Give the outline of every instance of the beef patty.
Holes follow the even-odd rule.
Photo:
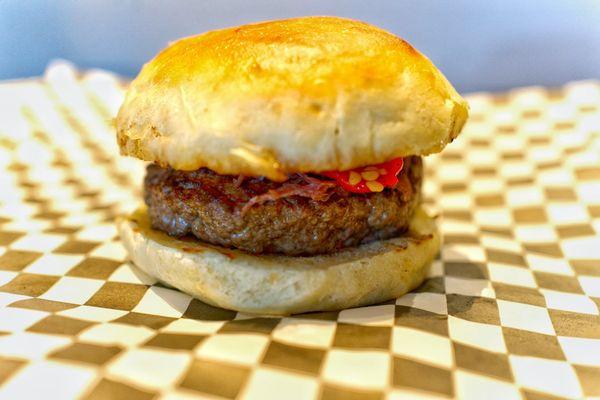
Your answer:
[[[204,168],[194,171],[181,171],[149,165],[144,184],[144,196],[152,226],[174,236],[194,235],[203,241],[218,245],[240,249],[253,253],[276,253],[290,255],[314,255],[334,252],[342,248],[399,235],[407,229],[410,218],[420,199],[422,175],[422,162],[420,157],[414,156],[405,159],[405,166],[398,176],[400,182],[393,188],[386,188],[382,192],[363,194],[350,193],[325,178],[300,174],[291,175],[289,180],[283,183],[270,181],[264,178],[249,178],[221,175]]]

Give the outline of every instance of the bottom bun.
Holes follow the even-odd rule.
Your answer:
[[[146,209],[141,208],[128,217],[120,220],[118,224],[121,239],[131,258],[138,267],[164,283],[181,290],[211,305],[238,311],[262,314],[286,315],[305,312],[335,310],[378,303],[401,296],[421,284],[425,277],[429,265],[439,251],[440,237],[433,219],[420,209],[416,211],[407,233],[401,237],[369,243],[332,254],[307,257],[297,257],[278,255],[257,255],[211,245],[189,238],[177,239],[151,228]]]

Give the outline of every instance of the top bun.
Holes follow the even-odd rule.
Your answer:
[[[467,118],[468,105],[433,64],[405,41],[383,30],[363,22],[333,17],[305,17],[260,23],[214,31],[182,39],[172,44],[146,65],[131,85],[116,120],[118,140],[122,153],[181,170],[194,170],[204,166],[222,174],[265,176],[273,180],[284,180],[289,173],[347,169],[386,161],[398,157],[439,152],[458,135]]]

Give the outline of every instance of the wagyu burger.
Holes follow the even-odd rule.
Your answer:
[[[400,38],[366,23],[331,17],[308,17],[253,24],[205,33],[176,41],[147,64],[131,84],[116,120],[118,142],[122,153],[150,162],[144,183],[145,206],[119,222],[120,236],[135,265],[162,281],[215,306],[253,313],[285,314],[368,305],[400,296],[420,284],[441,243],[434,221],[420,208],[423,171],[421,156],[440,151],[459,134],[467,118],[468,105],[428,59]]]

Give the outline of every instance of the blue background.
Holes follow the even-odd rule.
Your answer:
[[[287,0],[173,1],[125,1],[121,0],[57,1],[0,0],[0,79],[17,78],[40,75],[49,61],[56,58],[65,58],[84,68],[101,67],[128,76],[134,76],[143,63],[174,39],[208,30],[262,20],[305,15],[336,15],[360,19],[383,27],[403,37],[433,60],[460,91],[497,90],[530,84],[557,85],[573,79],[596,78],[600,77],[600,1],[588,0],[553,1],[549,0],[455,1],[419,1],[313,0],[291,1]]]

